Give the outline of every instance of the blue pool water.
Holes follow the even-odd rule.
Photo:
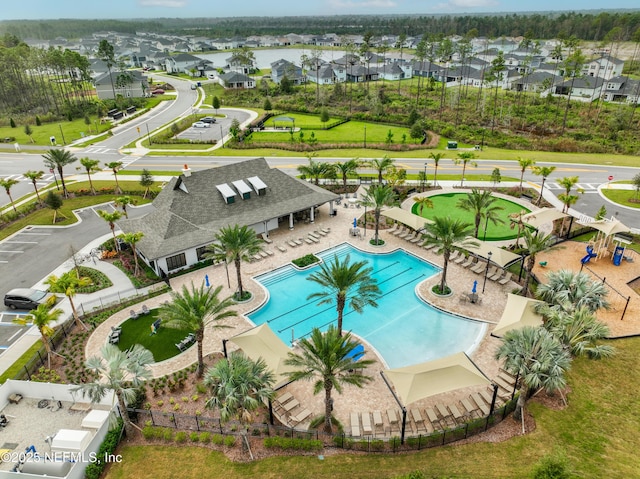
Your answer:
[[[373,275],[384,295],[378,300],[378,308],[366,307],[361,315],[345,307],[342,329],[351,331],[371,344],[384,359],[390,368],[400,367],[440,358],[461,351],[470,352],[482,338],[486,325],[444,312],[430,306],[419,299],[415,292],[417,284],[439,272],[439,268],[402,250],[387,254],[370,254],[345,244],[317,254],[326,261],[332,260],[335,255],[342,258],[349,254],[352,261],[366,260],[373,268]],[[297,339],[308,335],[314,326],[323,330],[336,321],[337,315],[334,304],[317,305],[318,300],[306,300],[311,293],[321,290],[321,286],[306,279],[320,267],[301,272],[288,265],[255,278],[269,291],[269,299],[265,305],[248,316],[257,325],[265,323],[287,344],[291,344],[292,336]]]

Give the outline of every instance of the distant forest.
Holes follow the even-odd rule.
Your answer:
[[[618,26],[622,41],[638,41],[640,34],[640,10],[623,10],[610,12],[597,11],[518,14],[512,13],[487,15],[377,16],[281,17],[197,18],[174,19],[94,20],[61,19],[55,20],[8,20],[0,22],[0,34],[12,34],[23,39],[53,39],[57,37],[72,39],[88,36],[99,31],[113,31],[133,34],[138,31],[173,34],[185,34],[206,36],[210,38],[267,34],[276,35],[291,33],[322,34],[332,32],[340,35],[372,33],[377,36],[388,34],[418,36],[423,34],[468,35],[495,38],[505,36],[525,36],[536,39],[565,38],[572,36],[588,41],[602,41],[607,33]]]

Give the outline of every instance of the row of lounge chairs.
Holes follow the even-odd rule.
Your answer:
[[[299,402],[290,392],[286,392],[275,399],[274,404],[275,409],[284,419],[288,424],[293,427],[308,419],[313,414],[307,409],[301,407]]]
[[[326,236],[330,233],[330,228],[322,228],[309,233],[308,233],[307,237],[300,237],[297,239],[293,239],[286,241],[287,245],[293,248],[301,246],[305,243],[310,245],[319,243],[322,238]],[[286,252],[286,248],[279,246],[278,245],[278,249],[282,252]]]
[[[461,267],[470,269],[472,271],[477,274],[483,274],[488,267],[487,278],[500,284],[503,285],[507,284],[512,278],[512,273],[505,270],[497,266],[488,266],[487,261],[482,261],[471,255],[467,256],[459,250],[455,250],[450,257],[450,261],[460,265]]]
[[[119,343],[119,341],[121,333],[121,328],[122,327],[118,326],[116,327],[112,327],[110,333],[108,337],[108,342],[115,345]]]
[[[183,340],[178,343],[174,345],[182,352],[186,351],[195,341],[195,336],[193,333],[189,333]]]
[[[140,311],[130,310],[129,314],[129,318],[134,320],[139,318],[137,317],[144,315],[145,315],[149,313],[149,311],[148,307],[144,304],[143,304]]]

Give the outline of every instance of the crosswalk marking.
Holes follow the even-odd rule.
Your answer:
[[[581,189],[586,191],[593,190],[597,190],[599,186],[598,184],[586,183],[578,183],[573,187],[576,189]],[[562,190],[566,188],[556,182],[545,182],[545,188],[552,190],[557,189]]]
[[[86,153],[107,153],[115,150],[112,148],[103,147],[95,146],[89,146],[91,147],[87,147],[84,151]]]

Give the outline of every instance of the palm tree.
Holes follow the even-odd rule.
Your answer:
[[[63,172],[64,166],[68,165],[78,160],[73,154],[66,150],[62,149],[50,149],[47,153],[43,155],[45,166],[50,169],[56,169],[60,177],[64,198],[68,197],[68,193],[64,179]]]
[[[11,178],[0,178],[0,187],[4,188],[7,195],[8,195],[12,207],[16,216],[18,216],[18,212],[13,201],[11,194],[11,188],[17,184],[19,184],[18,180]]]
[[[52,352],[51,345],[48,338],[53,335],[54,331],[51,325],[57,322],[60,316],[63,312],[62,309],[51,309],[51,304],[42,303],[35,309],[30,311],[28,316],[20,316],[13,320],[14,323],[24,325],[32,324],[36,326],[41,335],[41,339],[46,349],[48,362],[48,369],[51,369],[51,363],[50,359]]]
[[[297,169],[301,174],[314,180],[314,184],[317,185],[319,184],[319,178],[323,177],[329,173],[332,168],[331,164],[318,161],[315,160],[311,157],[308,158],[309,164],[307,165],[300,165]]]
[[[144,236],[144,232],[133,232],[129,233],[125,233],[121,235],[122,240],[130,245],[132,250],[132,254],[134,259],[134,276],[137,276],[139,271],[139,265],[137,251],[137,244]]]
[[[347,180],[349,175],[353,175],[357,173],[357,170],[359,166],[359,158],[355,158],[342,162],[338,162],[333,165],[336,171],[341,175],[343,183],[343,189],[346,189]]]
[[[204,372],[203,347],[205,328],[212,323],[214,328],[228,327],[220,324],[221,320],[238,315],[235,311],[228,309],[235,304],[231,297],[222,299],[219,296],[223,286],[218,286],[214,291],[201,285],[198,289],[191,283],[191,291],[184,284],[180,293],[172,292],[172,301],[161,308],[164,319],[163,326],[179,329],[186,329],[194,334],[197,342],[198,363],[197,376],[201,378]]]
[[[528,158],[518,157],[517,160],[521,169],[520,186],[520,192],[522,195],[523,187],[523,178],[525,173],[528,168],[533,168],[536,163],[536,161],[532,159]]]
[[[434,173],[434,186],[437,186],[437,175],[439,162],[445,155],[442,153],[431,153],[430,156],[434,161],[435,172]]]
[[[515,245],[514,245],[516,249],[519,248],[519,241],[523,231],[526,226],[522,218],[530,212],[526,210],[519,210],[521,211],[509,214],[510,229],[517,229],[517,233]]]
[[[535,205],[539,205],[543,197],[544,186],[547,179],[553,172],[557,168],[554,166],[533,166],[533,173],[538,176],[542,176],[543,177],[541,188],[540,195]]]
[[[520,378],[520,392],[514,414],[515,420],[520,420],[527,400],[531,393],[541,388],[551,392],[563,389],[566,385],[565,373],[570,367],[571,358],[557,338],[544,328],[526,327],[510,330],[504,336],[495,356],[497,360],[504,360],[504,369],[510,373]]]
[[[113,171],[115,181],[116,185],[114,192],[116,194],[121,194],[122,192],[121,188],[119,186],[118,177],[117,177],[119,169],[122,167],[123,163],[120,161],[115,161],[113,162],[105,163],[105,166]]]
[[[377,300],[382,294],[377,284],[377,280],[371,276],[373,268],[367,266],[367,261],[362,261],[351,263],[349,254],[342,261],[336,256],[330,261],[323,262],[320,266],[320,271],[310,275],[307,280],[312,281],[322,286],[323,290],[310,294],[306,299],[320,299],[318,305],[336,303],[338,335],[342,335],[343,313],[347,303],[352,310],[361,314],[365,306],[377,307]]]
[[[433,202],[430,197],[426,196],[418,197],[419,196],[415,196],[413,197],[414,203],[418,204],[418,210],[420,215],[422,215],[424,208],[434,208],[434,206]]]
[[[88,329],[80,319],[73,301],[73,297],[75,297],[77,289],[91,285],[93,281],[88,277],[79,277],[72,271],[68,271],[59,276],[51,275],[45,280],[45,284],[49,285],[49,291],[53,293],[58,293],[63,294],[68,298],[76,324],[86,329]]]
[[[205,407],[219,409],[221,420],[225,422],[235,418],[245,424],[253,422],[253,413],[274,396],[273,385],[275,381],[273,373],[269,370],[265,361],[260,357],[256,362],[237,351],[230,354],[228,358],[220,360],[212,367],[208,369],[205,375],[204,384],[211,390],[211,397],[205,402]]]
[[[118,404],[120,414],[123,419],[126,433],[128,437],[133,437],[135,427],[130,418],[127,409],[127,404],[135,400],[137,391],[152,376],[148,366],[154,362],[153,354],[141,345],[136,344],[126,351],[121,351],[117,346],[107,343],[101,347],[100,356],[90,357],[84,364],[98,378],[93,382],[82,384],[73,391],[81,391],[83,396],[88,396],[92,403],[101,401],[105,396],[113,391]]]
[[[121,219],[122,215],[119,211],[114,211],[110,213],[104,210],[97,210],[98,215],[108,223],[113,235],[114,241],[114,248],[118,251],[118,244],[115,233],[116,222]]]
[[[504,223],[504,221],[498,217],[498,211],[505,209],[495,204],[497,199],[492,196],[491,191],[487,190],[480,191],[480,190],[473,188],[471,193],[469,193],[464,197],[459,200],[456,206],[466,211],[474,213],[474,237],[478,238],[480,224],[483,217],[488,221],[490,220],[493,224]]]
[[[586,356],[592,359],[599,359],[611,357],[615,354],[615,349],[609,345],[598,344],[601,340],[609,337],[609,328],[595,317],[594,313],[584,306],[575,309],[570,312],[546,308],[542,308],[539,312],[544,315],[545,319],[544,327],[558,338],[572,356]]]
[[[114,202],[115,206],[120,206],[122,209],[123,213],[128,220],[128,216],[127,207],[129,205],[135,205],[135,200],[129,196],[125,195],[125,196],[118,197]]]
[[[302,338],[299,344],[300,353],[289,353],[289,357],[284,363],[293,366],[297,369],[288,374],[290,381],[304,380],[315,380],[313,392],[317,394],[324,389],[325,395],[325,431],[331,434],[332,389],[342,394],[342,386],[346,384],[361,387],[373,379],[361,372],[375,361],[367,359],[354,360],[350,354],[359,343],[353,341],[350,332],[343,335],[331,324],[324,334],[317,328],[313,329],[309,338]]]
[[[85,169],[90,185],[91,194],[95,195],[96,193],[95,189],[92,182],[91,174],[99,171],[99,160],[96,160],[86,157],[80,159],[80,162]]]
[[[378,177],[378,183],[382,185],[383,175],[388,169],[394,165],[395,160],[391,159],[388,155],[384,155],[381,159],[373,159],[368,162],[369,166],[377,171]]]
[[[558,180],[558,184],[565,188],[565,193],[557,196],[563,203],[563,208],[562,212],[564,213],[568,211],[569,207],[577,202],[578,196],[570,194],[572,188],[577,184],[579,180],[579,176],[573,176],[569,177],[564,177]],[[578,191],[582,191],[580,188]]]
[[[528,297],[528,289],[537,254],[553,246],[555,242],[555,237],[551,234],[546,235],[542,232],[533,232],[526,228],[523,233],[523,237],[528,256],[526,263],[526,278],[523,290],[523,296]]]
[[[537,289],[537,297],[552,306],[565,311],[570,312],[578,308],[587,308],[590,312],[595,312],[602,308],[607,309],[611,306],[607,299],[608,291],[602,282],[592,280],[590,276],[584,273],[563,269],[562,270],[549,272],[547,275],[547,282],[539,285]]]
[[[396,205],[396,195],[391,186],[379,184],[377,185],[371,185],[366,191],[361,200],[361,203],[365,206],[374,209],[375,229],[374,242],[376,245],[380,244],[379,233],[380,214],[382,207]]]
[[[577,195],[573,195],[562,193],[558,194],[558,199],[563,203],[563,207],[562,212],[567,213],[570,207],[577,202],[579,198]],[[564,222],[563,222],[561,231],[564,231]]]
[[[234,225],[221,228],[219,232],[215,234],[214,243],[208,246],[204,257],[208,259],[213,259],[218,261],[233,262],[237,273],[238,290],[236,298],[240,300],[244,299],[244,292],[241,274],[241,261],[248,261],[255,255],[262,251],[262,242],[256,235],[255,231],[246,225]]]
[[[42,203],[39,193],[37,185],[37,181],[41,179],[44,175],[44,171],[39,171],[29,170],[22,175],[32,181],[33,186],[39,203]]]
[[[476,247],[480,244],[469,238],[472,233],[472,224],[465,223],[458,219],[453,219],[449,216],[443,217],[436,216],[432,223],[425,224],[425,230],[424,245],[436,245],[436,253],[443,254],[444,264],[439,289],[440,294],[444,294],[447,290],[446,279],[450,255],[455,249],[464,248]]]
[[[463,168],[460,187],[464,186],[463,185],[464,179],[467,163],[474,167],[477,167],[477,162],[473,161],[477,156],[472,152],[463,152],[458,154],[458,158],[453,160],[455,165],[463,164]]]

